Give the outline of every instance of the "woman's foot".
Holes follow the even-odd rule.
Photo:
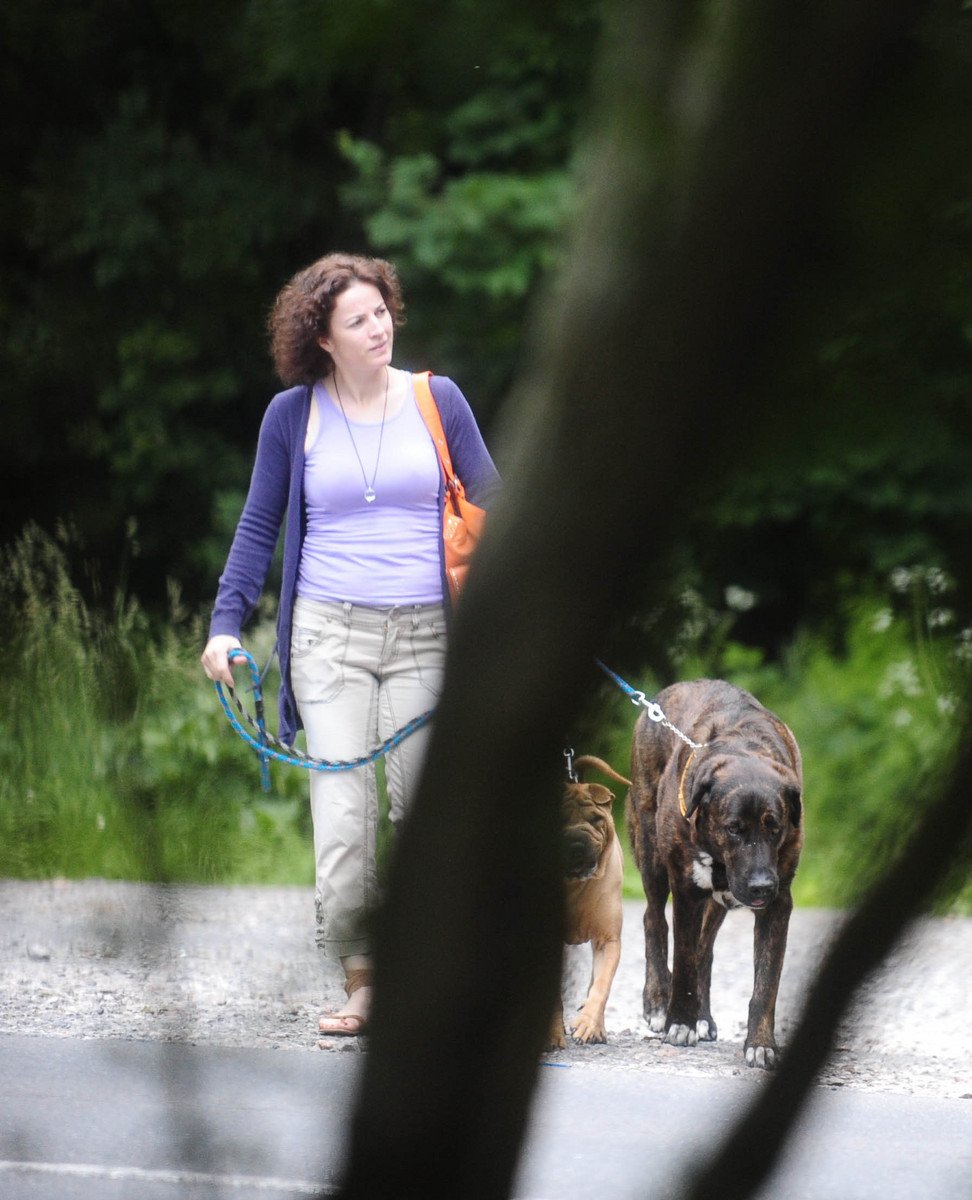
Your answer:
[[[359,1036],[365,1032],[372,998],[371,975],[370,968],[355,968],[347,971],[345,987],[348,997],[347,1001],[338,1013],[325,1014],[319,1019],[319,1031],[327,1036],[350,1037]]]
[[[366,1030],[367,1021],[365,1016],[352,1013],[343,1013],[330,1015],[326,1014],[321,1017],[319,1023],[319,1031],[329,1037],[355,1037],[363,1034]]]

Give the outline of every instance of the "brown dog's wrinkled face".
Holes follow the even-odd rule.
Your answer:
[[[604,851],[613,839],[614,829],[611,811],[614,795],[607,787],[594,783],[566,783],[562,803],[564,834],[565,874],[568,879],[582,881],[590,878],[595,874]]]
[[[798,853],[802,839],[800,827],[802,809],[800,789],[793,774],[770,762],[727,755],[715,757],[694,781],[687,814],[694,819],[696,844],[701,852],[698,865],[693,872],[699,885],[712,889],[714,898],[732,908],[737,903],[755,910],[767,907],[777,896],[780,870],[787,856]]]

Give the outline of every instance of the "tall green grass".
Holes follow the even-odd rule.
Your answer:
[[[142,880],[307,883],[314,877],[300,782],[281,773],[270,796],[261,794],[255,759],[231,731],[197,662],[203,639],[200,622],[189,620],[173,595],[169,620],[154,626],[135,602],[119,597],[108,613],[88,606],[70,579],[64,545],[31,528],[3,556],[0,590],[5,669],[0,675],[0,875],[27,878],[96,876]],[[263,629],[255,640],[265,653],[273,634]]]
[[[151,621],[135,602],[118,596],[110,610],[86,604],[71,578],[64,542],[29,528],[0,561],[0,623],[4,668],[0,675],[0,875],[24,878],[87,877],[196,882],[310,884],[314,879],[305,771],[274,765],[271,793],[262,793],[255,755],[233,734],[197,661],[205,635],[200,620],[185,613],[173,592],[167,621]],[[725,608],[710,612],[690,593],[669,679],[632,679],[649,697],[675,678],[723,677],[751,691],[793,727],[804,754],[806,847],[795,887],[798,903],[831,906],[850,904],[897,851],[954,751],[972,658],[972,632],[956,628],[948,603],[948,581],[934,571],[897,572],[884,594],[849,599],[832,636],[803,631],[778,662],[732,640],[733,609],[746,604],[745,594],[730,594]],[[613,685],[606,684],[580,753],[598,753],[626,772],[632,728],[639,713]],[[943,904],[954,911],[972,912],[972,880],[954,880]],[[272,623],[265,619],[246,640],[258,661],[266,661],[273,643]],[[641,884],[627,853],[626,886],[636,896]],[[272,675],[266,695],[276,695]]]

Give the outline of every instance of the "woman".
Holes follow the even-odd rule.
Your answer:
[[[332,762],[362,757],[385,738],[434,705],[441,687],[448,597],[442,543],[443,478],[434,444],[416,406],[411,375],[391,365],[394,329],[403,322],[403,301],[395,269],[384,260],[332,253],[295,275],[277,297],[269,321],[275,367],[286,390],[274,396],[263,417],[250,488],[220,582],[202,664],[209,678],[233,684],[228,658],[260,596],[280,530],[284,528],[283,570],[277,633],[281,674],[280,737],[289,744],[303,726],[309,755]],[[376,899],[375,839],[378,815],[375,769],[371,766],[336,772],[311,772],[310,783],[316,864],[317,941],[327,957],[341,959],[348,1001],[338,1013],[320,1018],[321,1033],[352,1037],[365,1029],[371,996],[367,916]],[[454,467],[473,502],[486,508],[500,481],[467,402],[451,379],[431,378]],[[391,823],[400,823],[417,782],[427,736],[427,725],[387,754],[386,775]]]

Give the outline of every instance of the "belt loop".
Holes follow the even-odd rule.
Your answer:
[[[413,605],[411,615],[412,619],[411,623],[413,632],[418,630],[420,622],[420,613],[422,605]]]
[[[352,621],[352,604],[349,602],[343,602],[342,605],[344,620],[346,627],[350,628]]]

